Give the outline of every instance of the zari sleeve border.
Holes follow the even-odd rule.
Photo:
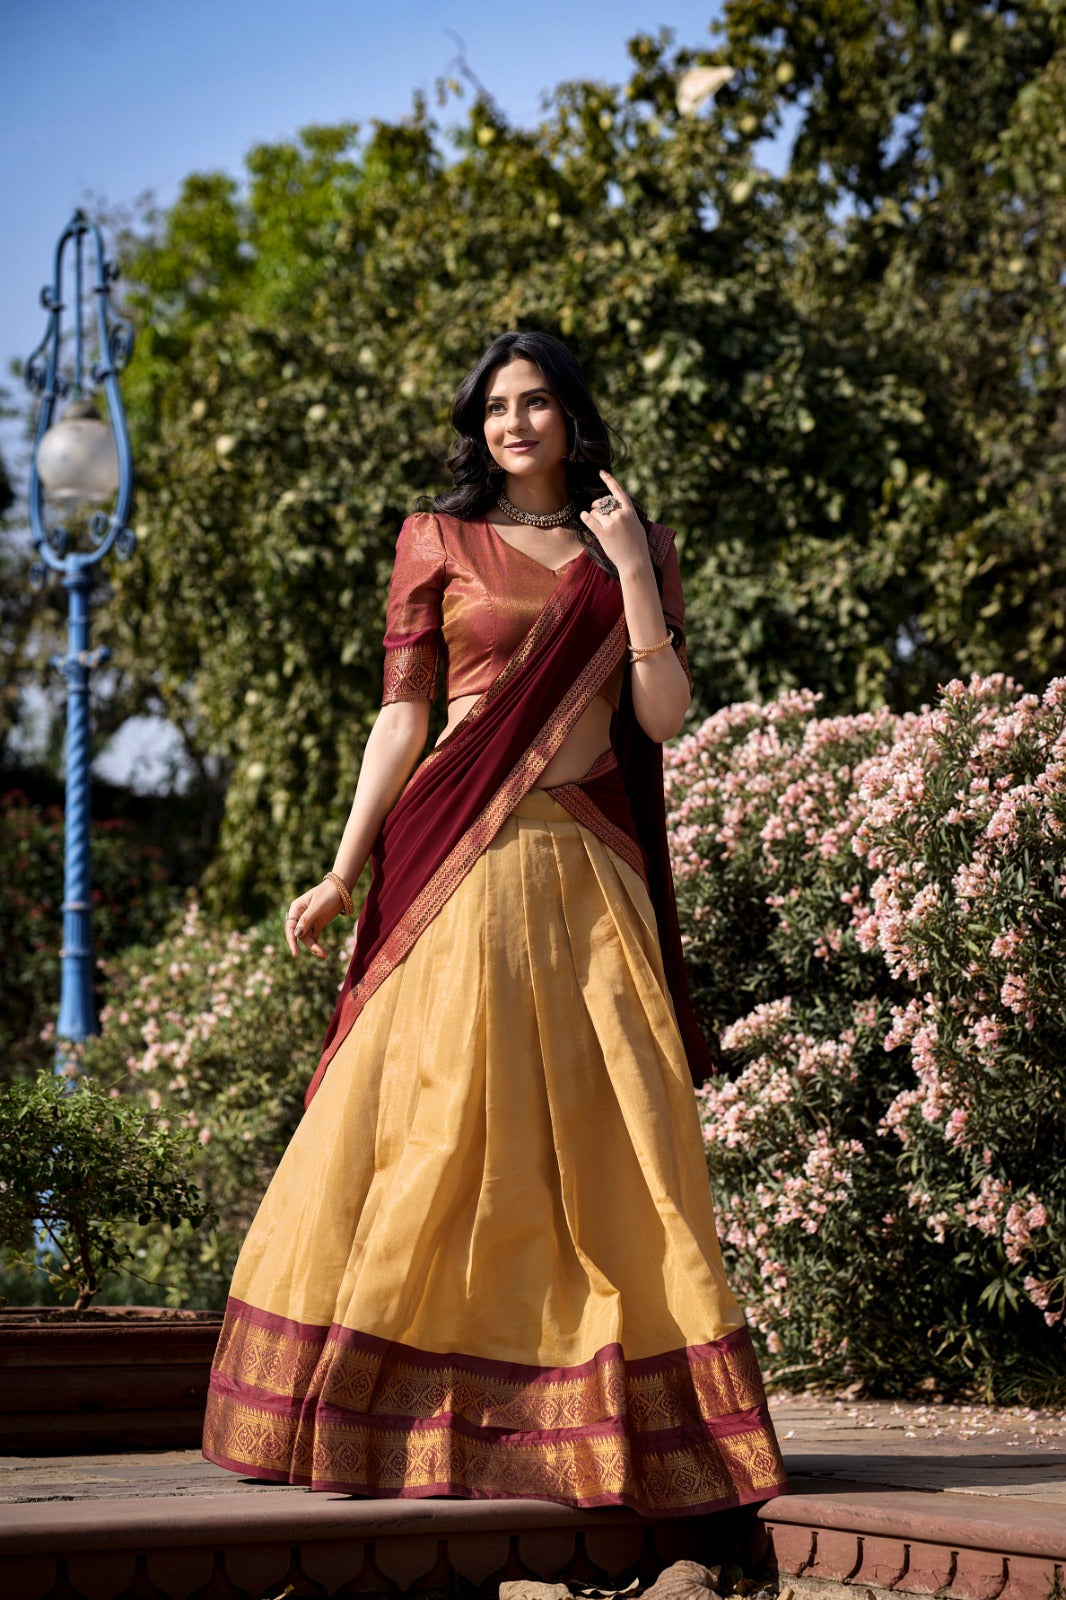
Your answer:
[[[396,556],[389,592],[384,652],[382,705],[405,701],[432,701],[435,695],[442,642],[442,598],[445,575],[445,553],[438,519],[431,513],[421,513],[405,518],[397,541]]]
[[[408,701],[432,701],[436,692],[439,651],[435,643],[385,648],[384,657],[382,705]]]

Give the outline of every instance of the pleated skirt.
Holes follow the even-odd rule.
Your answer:
[[[651,1516],[696,1513],[770,1498],[786,1485],[750,1335],[724,1276],[694,1096],[663,972],[651,901],[638,874],[543,790],[525,798],[409,953],[375,992],[338,1050],[267,1191],[239,1257],[211,1378],[203,1453],[219,1465],[265,1478],[373,1497],[537,1497],[576,1506],[623,1504]]]

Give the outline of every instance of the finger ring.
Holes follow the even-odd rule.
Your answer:
[[[593,509],[603,514],[607,514],[619,508],[619,503],[613,495],[609,494],[600,498],[593,502]]]
[[[294,923],[298,921],[298,917],[291,915],[284,918],[285,924]]]

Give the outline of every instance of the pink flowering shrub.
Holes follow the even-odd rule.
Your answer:
[[[697,1005],[721,1038],[727,1068],[698,1095],[724,1245],[733,1279],[779,1380],[860,1381],[872,1389],[924,1381],[1001,1393],[1066,1371],[1062,1321],[1066,1288],[1066,921],[1066,683],[1054,683],[1040,700],[997,678],[948,685],[936,707],[919,715],[817,718],[814,695],[790,693],[769,706],[730,706],[667,753],[668,806],[681,920]]]
[[[326,931],[338,955],[325,963],[305,955],[293,963],[285,946],[279,918],[243,932],[219,928],[195,902],[187,907],[179,927],[155,946],[128,950],[104,965],[108,1005],[101,1012],[102,1035],[84,1045],[82,1072],[122,1099],[143,1102],[161,1122],[192,1131],[200,1157],[194,1173],[206,1202],[219,1214],[214,1231],[154,1227],[138,1239],[138,1271],[151,1282],[165,1284],[168,1301],[210,1307],[222,1306],[239,1246],[271,1175],[297,1123],[350,951],[339,924]]]
[[[884,967],[857,943],[851,908],[864,893],[868,875],[850,849],[858,819],[853,797],[858,779],[871,759],[891,749],[897,722],[888,711],[820,720],[814,715],[818,697],[809,691],[787,693],[764,708],[748,702],[724,708],[666,752],[665,777],[673,865],[687,961],[696,976],[696,997],[711,1025],[722,1025],[762,1002],[793,992],[838,1013],[844,993],[877,994]]]
[[[869,914],[857,936],[911,992],[895,1011],[885,1049],[906,1048],[914,1074],[886,1110],[882,1132],[902,1147],[907,1202],[936,1241],[987,1264],[982,1299],[994,1314],[1025,1302],[1038,1308],[1050,1328],[1062,1323],[1066,1300],[1066,679],[1053,682],[1042,697],[1023,693],[1003,677],[948,684],[935,710],[903,727],[889,758],[865,776],[859,795],[866,812],[853,846],[873,874]]]

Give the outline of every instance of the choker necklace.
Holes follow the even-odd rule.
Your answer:
[[[516,507],[510,502],[505,493],[501,492],[497,501],[497,506],[517,522],[540,528],[548,528],[570,524],[573,520],[576,509],[575,501],[571,500],[557,512],[546,514],[536,514],[527,512]]]

